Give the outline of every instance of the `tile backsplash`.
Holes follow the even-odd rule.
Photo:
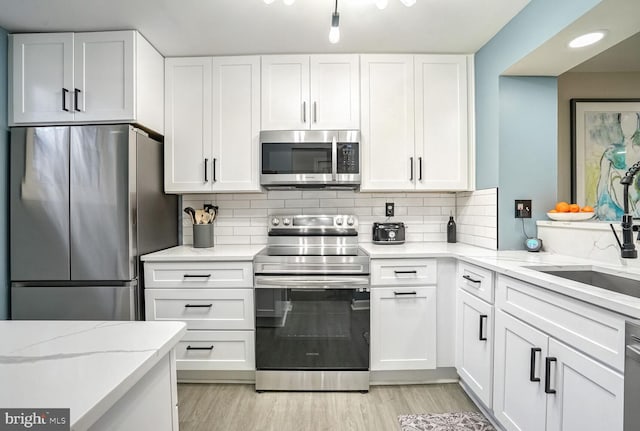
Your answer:
[[[373,193],[350,191],[331,191],[271,190],[263,193],[213,194],[202,194],[182,195],[182,207],[202,208],[206,202],[219,206],[219,213],[214,225],[215,244],[266,244],[267,216],[277,214],[354,214],[358,216],[360,225],[359,234],[361,242],[371,241],[371,226],[374,221],[384,221],[385,202],[395,202],[395,216],[389,220],[403,222],[407,225],[406,238],[407,242],[435,242],[446,241],[446,224],[450,214],[458,214],[458,241],[490,248],[496,248],[497,189],[485,191],[458,193]],[[189,216],[183,213],[183,244],[193,244],[191,222]],[[456,200],[459,204],[456,213]]]

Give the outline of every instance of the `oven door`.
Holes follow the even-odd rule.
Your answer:
[[[256,336],[256,369],[261,370],[300,370],[367,371],[369,367],[369,340],[370,322],[369,299],[369,276],[319,276],[255,276]]]

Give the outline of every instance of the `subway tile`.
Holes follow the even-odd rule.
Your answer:
[[[284,208],[285,204],[284,205],[285,200],[275,199],[270,199],[268,200],[252,200],[251,203],[251,208]]]
[[[319,199],[289,199],[285,201],[285,208],[302,208],[319,207]]]
[[[414,215],[435,216],[441,216],[441,212],[440,207],[409,207],[408,210],[408,215]]]
[[[302,192],[298,190],[269,190],[268,193],[268,199],[301,199],[302,196]]]
[[[354,199],[320,199],[319,203],[320,207],[353,207],[354,205]]]
[[[250,218],[237,217],[230,217],[226,218],[216,218],[215,222],[215,226],[232,226],[230,227],[237,226],[251,226]]]
[[[233,216],[236,217],[250,217],[267,216],[267,210],[265,209],[234,209],[233,212]]]
[[[321,190],[306,190],[302,192],[302,199],[311,199],[315,198],[322,199],[331,199],[337,197],[337,191]]]
[[[261,236],[266,235],[267,229],[266,227],[234,227],[232,234],[234,235],[241,236],[245,235],[250,236]]]
[[[242,201],[234,200],[232,201],[227,201],[223,204],[226,209],[239,209],[250,208],[251,206],[251,201],[247,200]]]
[[[310,208],[303,208],[302,210],[302,214],[307,215],[334,215],[338,214],[338,212],[337,208],[330,208],[324,207],[314,208],[308,207]]]
[[[233,199],[236,200],[264,200],[268,199],[268,194],[266,193],[236,193],[238,194],[233,194]]]
[[[267,226],[268,224],[268,217],[254,217],[250,219],[250,225],[253,226]]]
[[[250,244],[251,236],[237,236],[217,235],[216,238],[216,243],[222,245],[246,244]]]

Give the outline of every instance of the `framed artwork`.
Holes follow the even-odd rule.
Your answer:
[[[640,99],[571,99],[571,133],[572,155],[572,200],[582,206],[587,205],[594,207],[597,219],[605,221],[621,220],[624,206],[623,187],[620,182],[628,168],[640,159]],[[634,217],[640,218],[640,184],[637,176],[633,185],[629,187],[629,208]]]

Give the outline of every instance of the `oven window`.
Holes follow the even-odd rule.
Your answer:
[[[369,293],[350,289],[277,289],[260,288],[255,290],[256,300],[256,368],[262,370],[369,370]]]
[[[317,143],[312,144],[306,143],[293,143],[289,144],[277,143],[262,143],[262,174],[331,174],[331,144]]]

